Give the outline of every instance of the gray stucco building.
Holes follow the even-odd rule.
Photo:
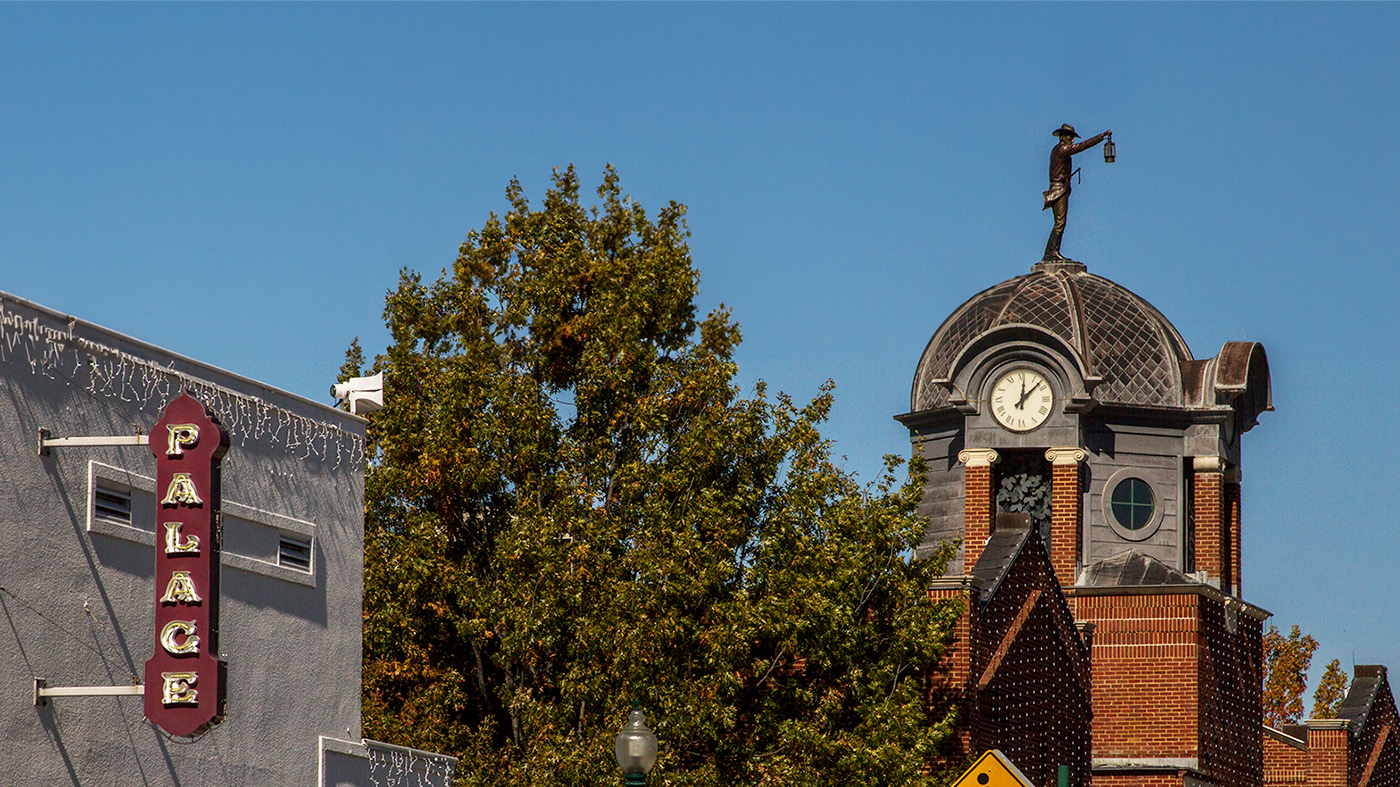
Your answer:
[[[0,783],[31,785],[346,785],[403,783],[409,767],[443,784],[453,761],[361,740],[360,728],[364,419],[178,355],[0,292],[0,619]],[[227,665],[226,718],[193,741],[168,736],[143,718],[143,697],[133,693],[156,643],[153,628],[156,487],[153,455],[146,445],[54,445],[41,451],[41,429],[54,437],[135,436],[149,430],[168,402],[185,390],[200,400],[230,434],[230,449],[222,462],[222,555],[218,655]],[[62,687],[127,687],[117,696],[39,696]]]

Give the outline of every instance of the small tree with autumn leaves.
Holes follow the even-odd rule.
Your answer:
[[[1326,719],[1335,718],[1348,690],[1348,677],[1345,671],[1341,669],[1340,660],[1335,659],[1328,663],[1314,695],[1314,703],[1310,716],[1317,719]]]
[[[1299,626],[1294,625],[1286,636],[1272,625],[1263,638],[1264,668],[1263,714],[1265,723],[1273,727],[1298,723],[1304,711],[1303,697],[1307,686],[1307,675],[1313,655],[1318,645],[1314,638],[1302,633]],[[1341,669],[1340,661],[1334,659],[1327,666],[1315,692],[1311,718],[1334,718],[1347,692],[1347,674]]]

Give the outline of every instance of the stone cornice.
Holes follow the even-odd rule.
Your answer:
[[[1337,718],[1335,719],[1307,719],[1303,720],[1303,724],[1310,730],[1346,730],[1350,729],[1350,720]]]
[[[1045,455],[1046,459],[1054,465],[1077,465],[1085,461],[1089,457],[1086,449],[1076,446],[1052,447],[1046,450]]]
[[[960,451],[957,459],[967,467],[989,467],[999,462],[1000,456],[995,449],[987,448],[968,448]]]
[[[931,590],[965,590],[970,589],[973,585],[973,578],[969,576],[952,575],[933,579],[930,583],[928,589]]]

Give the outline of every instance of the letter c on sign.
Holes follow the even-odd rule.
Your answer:
[[[171,655],[197,654],[200,638],[196,635],[197,621],[190,621],[172,620],[163,627],[160,637],[161,646]],[[183,637],[183,642],[177,643],[177,637]]]

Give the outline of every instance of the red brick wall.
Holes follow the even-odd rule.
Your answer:
[[[964,538],[964,571],[969,573],[979,558],[986,540],[992,533],[995,511],[992,467],[988,465],[966,467],[964,477],[964,511],[965,515]]]
[[[1081,550],[1080,541],[1082,529],[1082,465],[1078,463],[1053,464],[1052,471],[1051,515],[1051,561],[1055,574],[1062,586],[1073,586],[1076,580]]]
[[[1078,621],[1095,623],[1092,654],[1094,699],[1093,756],[1108,758],[1136,757],[1177,758],[1198,756],[1197,724],[1198,614],[1195,595],[1148,595],[1140,596],[1078,596],[1072,599]]]
[[[1266,734],[1262,737],[1263,751],[1263,787],[1302,787],[1307,784],[1308,768],[1308,751],[1277,740]]]

